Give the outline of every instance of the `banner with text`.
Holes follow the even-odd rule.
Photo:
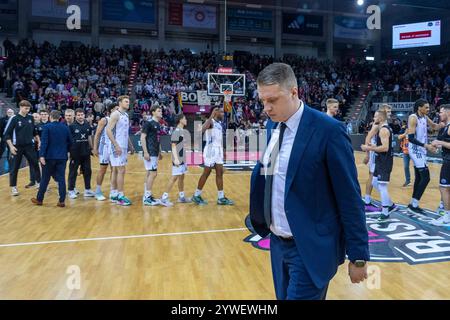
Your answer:
[[[289,34],[301,35],[312,36],[323,36],[323,16],[313,15],[297,14],[287,13],[283,13],[283,32]]]
[[[234,8],[230,8],[227,13],[228,19],[228,30],[235,31],[265,32],[272,32],[272,27],[273,23],[272,12],[268,10],[248,9]]]
[[[413,111],[414,105],[416,103],[412,102],[389,102],[391,103],[387,103],[392,107],[392,111],[397,112],[403,111],[404,112],[409,112]],[[378,110],[381,105],[386,104],[384,103],[373,103],[372,108],[373,112],[374,110]]]

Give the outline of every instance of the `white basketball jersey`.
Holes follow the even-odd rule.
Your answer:
[[[418,141],[424,144],[428,144],[428,134],[427,121],[427,117],[418,117],[416,113],[412,115],[415,116],[417,120],[417,124],[416,128],[415,137]],[[427,153],[425,147],[421,147],[411,143],[409,143],[408,146],[409,152],[417,153],[418,152],[425,154]]]
[[[221,123],[216,121],[213,118],[212,123],[212,127],[205,132],[206,143],[206,147],[221,147],[223,146],[222,127]]]
[[[123,113],[118,110],[116,111],[120,113],[120,117],[116,124],[116,125],[113,131],[113,134],[118,145],[122,148],[123,148],[127,149],[128,145],[129,135],[129,118],[127,113]]]
[[[109,119],[108,115],[106,118],[105,116],[106,123],[101,133],[100,137],[99,146],[99,150],[101,150],[105,145],[109,144],[109,139],[106,132],[106,128],[109,122],[110,117]]]

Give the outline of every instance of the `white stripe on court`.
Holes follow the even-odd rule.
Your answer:
[[[218,233],[225,232],[246,231],[249,229],[245,228],[236,228],[234,229],[211,230],[199,231],[184,232],[172,233],[150,234],[138,235],[120,236],[110,237],[90,238],[80,239],[58,240],[53,241],[31,242],[22,243],[0,244],[0,248],[9,247],[27,246],[38,245],[54,244],[63,243],[70,243],[92,241],[117,240],[125,239],[144,238],[170,236],[194,235],[199,234]]]

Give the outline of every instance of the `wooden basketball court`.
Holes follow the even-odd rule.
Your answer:
[[[250,171],[235,172],[227,171],[224,178],[225,194],[237,203],[231,207],[216,206],[215,202],[217,197],[214,175],[210,176],[204,191],[204,198],[210,202],[204,207],[176,204],[171,208],[142,206],[144,167],[136,154],[129,158],[125,192],[133,202],[132,207],[123,207],[89,198],[68,199],[64,209],[56,208],[57,190],[53,181],[43,207],[35,207],[30,201],[37,191],[23,189],[29,178],[28,168],[19,172],[19,197],[11,197],[7,175],[0,178],[0,299],[274,299],[269,252],[258,249],[243,240],[251,234],[244,222],[248,209]],[[352,285],[347,274],[347,263],[343,265],[330,285],[328,299],[450,299],[449,282],[450,262],[436,261],[414,265],[404,262],[372,262],[377,278],[369,284]],[[413,188],[400,188],[404,181],[402,159],[395,158],[395,167],[389,187],[394,202],[408,205]],[[440,200],[438,181],[440,165],[430,163],[431,181],[421,201],[421,207],[435,210]],[[170,155],[165,155],[161,164],[154,193],[160,197],[170,176]],[[186,179],[185,192],[190,196],[196,187],[202,168],[191,167]],[[355,153],[362,191],[369,172],[362,163],[363,153]],[[77,188],[84,191],[82,177],[78,177]],[[175,201],[177,192],[176,185],[170,200]],[[94,177],[97,171],[96,159],[93,159]],[[103,189],[108,192],[109,184],[105,181]],[[440,231],[450,234],[449,230],[441,227]]]

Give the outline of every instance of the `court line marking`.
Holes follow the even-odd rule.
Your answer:
[[[80,239],[58,240],[51,241],[31,242],[18,243],[4,244],[0,244],[0,248],[24,246],[41,245],[51,244],[66,243],[85,242],[90,241],[119,240],[124,239],[147,238],[154,237],[173,236],[192,235],[199,234],[220,233],[225,232],[248,231],[248,228],[236,228],[232,229],[228,229],[210,230],[198,231],[184,232],[170,233],[150,234],[136,235],[120,236],[106,237],[90,238]]]

